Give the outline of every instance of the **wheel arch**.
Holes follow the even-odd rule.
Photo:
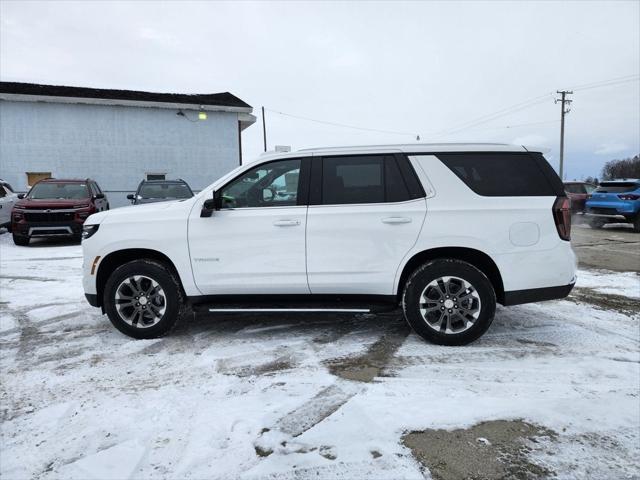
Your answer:
[[[406,263],[399,278],[397,290],[397,297],[400,299],[406,283],[410,275],[420,266],[432,260],[443,258],[450,258],[464,261],[474,266],[487,276],[494,289],[498,303],[504,303],[504,286],[501,273],[498,267],[492,258],[484,252],[476,249],[465,247],[439,247],[421,251],[412,256]]]
[[[179,272],[174,264],[168,256],[156,250],[139,248],[128,248],[111,252],[100,261],[96,275],[96,290],[98,306],[104,309],[103,300],[104,289],[109,276],[120,266],[130,261],[148,259],[157,261],[166,265],[171,269],[180,283],[183,295],[186,297]]]

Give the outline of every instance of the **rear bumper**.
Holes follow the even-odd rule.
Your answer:
[[[592,213],[586,212],[585,215],[586,217],[595,218],[618,220],[625,222],[629,220],[633,215],[628,214],[628,215],[617,214],[611,213],[612,214],[596,213]]]
[[[564,298],[569,295],[575,284],[575,281],[567,285],[522,290],[508,291],[504,293],[504,300],[503,305],[507,306],[551,300]]]

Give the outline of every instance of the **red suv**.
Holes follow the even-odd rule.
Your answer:
[[[12,210],[11,220],[14,244],[26,247],[32,237],[55,237],[66,236],[79,240],[81,236],[83,223],[88,216],[94,213],[109,209],[108,200],[96,182],[90,179],[80,180],[50,179],[39,180],[26,195],[20,194]]]
[[[587,182],[573,181],[568,182],[564,182],[564,186],[571,203],[571,214],[582,213],[585,211],[585,203],[589,195],[595,190],[596,186]]]

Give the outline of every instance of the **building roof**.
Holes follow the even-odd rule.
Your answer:
[[[205,94],[160,93],[131,90],[100,89],[93,88],[13,82],[0,82],[0,94],[6,94],[49,97],[73,98],[134,101],[159,103],[182,104],[251,108],[251,106],[229,92]]]
[[[0,82],[0,99],[28,101],[32,100],[67,103],[92,103],[112,105],[135,105],[174,108],[182,106],[186,108],[198,108],[202,107],[206,110],[229,110],[249,113],[253,110],[250,105],[229,92],[197,94],[144,92],[137,90],[115,90],[103,88],[71,87],[63,85],[43,85],[35,83],[7,82]]]

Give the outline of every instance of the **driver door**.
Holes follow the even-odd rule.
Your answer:
[[[306,272],[305,238],[309,172],[309,158],[279,160],[259,165],[241,174],[217,191],[223,206],[209,217],[200,217],[200,208],[194,208],[189,219],[189,243],[194,281],[203,295],[232,294],[309,294]]]

